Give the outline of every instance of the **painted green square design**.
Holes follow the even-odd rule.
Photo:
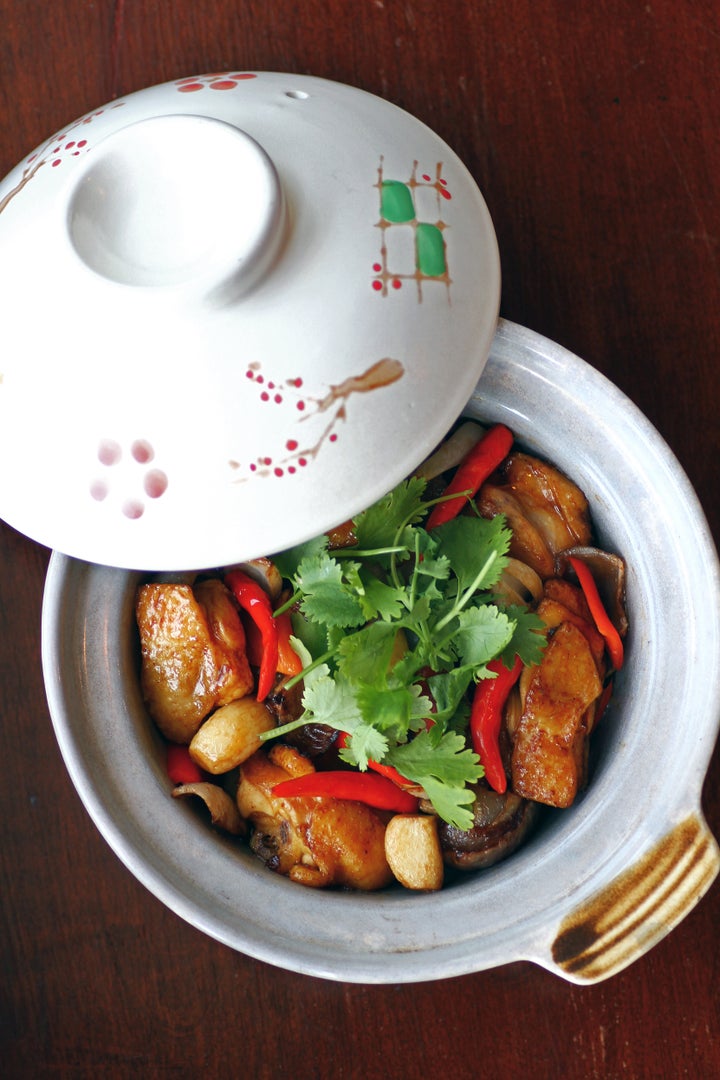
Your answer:
[[[392,223],[405,223],[413,220],[415,216],[415,209],[411,192],[407,185],[401,181],[391,180],[383,180],[381,186],[381,212],[384,219]]]
[[[417,267],[423,275],[430,277],[442,277],[446,271],[445,249],[442,231],[437,226],[426,223],[417,223],[415,234]]]

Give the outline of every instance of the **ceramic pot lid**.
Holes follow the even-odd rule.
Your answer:
[[[281,549],[345,521],[408,474],[445,433],[468,399],[486,360],[498,316],[500,277],[497,243],[487,207],[472,177],[450,148],[422,123],[374,95],[326,80],[278,73],[231,73],[184,79],[131,94],[83,117],[46,141],[0,184],[0,294],[3,298],[0,362],[0,517],[43,544],[84,560],[135,569],[188,569],[222,565]]]

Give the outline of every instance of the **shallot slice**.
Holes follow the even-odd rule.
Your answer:
[[[473,421],[468,421],[463,424],[438,447],[416,470],[415,475],[428,481],[457,466],[461,463],[471,449],[485,433],[486,429]]]
[[[232,799],[225,790],[215,784],[205,781],[179,785],[173,789],[172,794],[174,798],[194,796],[202,799],[210,814],[212,825],[232,835],[245,835],[247,831],[246,825]]]

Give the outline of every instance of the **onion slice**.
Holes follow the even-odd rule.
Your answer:
[[[217,785],[206,781],[201,781],[179,785],[173,789],[172,794],[174,798],[180,798],[193,796],[198,797],[203,801],[209,812],[213,825],[232,835],[246,835],[246,825],[239,812],[236,805],[226,791]]]
[[[415,476],[428,481],[457,466],[463,461],[472,448],[487,431],[484,427],[472,421],[465,421],[416,469]]]

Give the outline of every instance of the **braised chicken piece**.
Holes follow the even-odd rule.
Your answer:
[[[538,529],[525,515],[524,509],[520,501],[511,491],[488,482],[482,486],[477,501],[478,509],[483,517],[492,518],[501,514],[505,515],[507,525],[512,531],[509,553],[515,559],[529,566],[543,579],[551,575],[554,569],[554,560],[545,540]]]
[[[253,832],[249,847],[273,870],[297,882],[314,887],[339,886],[362,890],[372,890],[384,887],[393,879],[385,855],[385,825],[378,813],[362,803],[326,797],[296,797],[285,799],[273,795],[272,787],[285,780],[315,771],[312,763],[292,747],[278,744],[268,753],[260,750],[241,766],[237,802],[241,816],[249,822]]]
[[[162,733],[172,742],[188,744],[207,715],[217,707],[243,697],[252,690],[254,682],[245,651],[245,635],[239,614],[230,594],[221,581],[213,578],[195,586],[158,583],[140,586],[136,603],[136,615],[141,645],[141,688],[150,713]]]
[[[526,563],[544,579],[553,575],[556,554],[568,548],[589,543],[591,535],[588,503],[580,489],[557,469],[535,457],[519,452],[510,455],[502,469],[501,477],[497,481],[484,484],[478,496],[478,507],[483,516],[490,518],[502,513],[506,515],[507,523],[513,534],[510,550],[512,556]]]
[[[513,792],[523,797],[560,808],[569,807],[585,781],[588,737],[594,715],[595,703],[602,690],[602,683],[592,649],[585,634],[572,621],[562,621],[550,636],[541,663],[527,672],[522,714],[515,730],[511,764]]]
[[[557,578],[552,578],[545,582],[544,595],[536,609],[536,613],[543,621],[550,632],[564,622],[572,622],[585,636],[591,649],[599,673],[602,678],[605,672],[605,640],[596,628],[582,591],[568,582]]]
[[[537,458],[521,452],[511,454],[504,469],[505,483],[521,502],[527,516],[541,532],[551,550],[557,552],[576,545],[589,543],[591,535],[588,502],[579,487],[555,467]]]

